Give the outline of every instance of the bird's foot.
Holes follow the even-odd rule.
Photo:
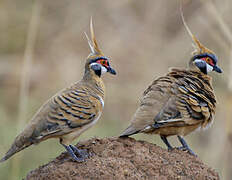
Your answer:
[[[85,160],[88,156],[88,155],[87,151],[78,149],[78,148],[72,145],[68,145],[67,147],[67,145],[63,145],[67,151],[74,161],[80,162],[84,162]]]
[[[189,153],[190,154],[196,156],[197,156],[189,147],[185,140],[184,139],[184,138],[178,135],[179,136],[177,136],[182,145],[183,146],[176,148],[183,151],[188,151]]]
[[[168,147],[167,150],[169,151],[171,151],[175,148],[171,147]]]
[[[86,149],[78,149],[76,146],[70,145],[74,152],[77,153],[77,154],[85,159],[89,157],[89,154]]]
[[[190,154],[194,156],[198,156],[188,147],[182,146],[181,147],[177,147],[178,150],[186,151]]]

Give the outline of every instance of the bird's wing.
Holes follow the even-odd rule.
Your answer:
[[[175,69],[166,76],[159,78],[152,83],[145,91],[142,98],[141,103],[134,116],[129,127],[123,132],[121,136],[126,136],[130,135],[135,134],[142,131],[145,132],[149,132],[155,129],[162,127],[171,127],[169,126],[179,127],[197,124],[201,123],[204,128],[212,119],[214,112],[216,100],[208,77],[202,77],[203,75],[199,73],[195,72]]]
[[[152,82],[152,84],[144,91],[143,96],[140,101],[140,104],[133,117],[130,126],[120,135],[123,136],[127,136],[138,133],[139,132],[144,129],[149,125],[151,125],[155,123],[154,119],[155,117],[169,101],[169,100],[172,96],[171,89],[173,82],[173,78],[165,76],[159,78]]]
[[[168,75],[175,78],[175,82],[173,88],[174,95],[168,100],[159,113],[155,116],[155,124],[152,126],[156,128],[164,127],[168,127],[172,126],[179,127],[197,124],[201,124],[204,128],[212,119],[214,112],[216,100],[210,83],[206,77],[200,77],[197,75],[202,75],[197,72],[175,70]]]
[[[52,98],[49,102],[45,104],[34,119],[34,130],[31,138],[39,141],[46,138],[57,136],[61,136],[69,133],[73,131],[77,128],[80,128],[90,123],[96,119],[102,109],[102,101],[101,97],[96,94],[92,91],[89,91],[87,87],[83,88],[75,89],[69,89],[62,92]]]
[[[185,120],[186,123],[190,125],[196,123],[201,123],[202,127],[206,127],[213,119],[213,116],[215,112],[216,102],[216,98],[214,94],[213,89],[211,85],[211,78],[208,76],[203,74],[203,73],[192,71],[186,71],[176,70],[169,74],[174,77],[178,76],[177,81],[177,86],[178,92],[177,96],[178,96],[177,106],[182,115]]]

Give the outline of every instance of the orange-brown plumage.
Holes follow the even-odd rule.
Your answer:
[[[82,80],[59,92],[51,98],[40,108],[26,127],[15,139],[15,140],[11,147],[4,157],[0,161],[3,162],[18,152],[33,144],[37,144],[49,138],[59,138],[61,143],[67,150],[74,160],[79,161],[83,161],[87,154],[71,145],[71,142],[86,130],[95,124],[100,117],[104,106],[104,102],[105,88],[102,80],[101,75],[107,72],[114,74],[117,74],[110,66],[108,58],[104,56],[98,45],[94,35],[92,21],[91,19],[90,29],[92,41],[87,37],[91,52],[86,61],[84,74]]]
[[[183,147],[180,148],[189,150],[189,152],[193,154],[191,150],[187,145],[182,136],[184,136],[199,128],[205,128],[211,123],[214,117],[216,105],[216,98],[212,86],[212,79],[207,72],[214,71],[221,73],[221,69],[217,65],[217,58],[213,52],[202,45],[190,31],[185,22],[182,14],[183,22],[197,47],[193,57],[189,60],[189,67],[186,69],[179,69],[175,68],[171,69],[169,73],[164,76],[160,77],[153,81],[149,87],[144,92],[138,108],[133,117],[129,126],[119,137],[126,137],[138,133],[146,133],[159,134],[164,142],[170,150],[172,148],[166,138],[173,135],[177,135]]]

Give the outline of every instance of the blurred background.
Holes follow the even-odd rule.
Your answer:
[[[139,99],[146,88],[154,79],[167,73],[169,67],[186,67],[193,51],[191,40],[183,26],[179,9],[180,1],[161,0],[131,1],[133,0],[117,1],[100,0],[96,1],[88,0],[62,0],[50,1],[42,0],[38,1],[24,0],[19,1],[11,0],[2,0],[0,4],[0,122],[0,157],[2,157],[8,149],[16,136],[44,102],[58,91],[81,79],[84,69],[85,59],[90,52],[84,34],[85,30],[88,34],[90,17],[93,17],[95,33],[101,48],[106,56],[110,56],[112,66],[118,72],[117,76],[105,75],[104,80],[106,87],[106,95],[104,112],[98,124],[86,132],[74,143],[96,136],[100,137],[117,136],[128,126],[129,122],[139,103]],[[232,25],[231,18],[232,4],[231,0],[218,1],[214,0],[185,0],[183,4],[185,18],[193,33],[199,38],[201,42],[216,53],[219,58],[218,64],[223,70],[223,74],[212,73],[214,86],[218,101],[215,120],[211,127],[205,131],[200,131],[193,133],[186,137],[187,142],[201,160],[219,172],[221,179],[231,179],[232,175],[232,96]],[[0,165],[0,179],[22,179],[31,170],[52,160],[62,152],[64,149],[55,138],[24,150],[6,162]],[[134,138],[148,141],[166,148],[158,136],[135,135]],[[175,138],[170,138],[173,145],[180,146]]]

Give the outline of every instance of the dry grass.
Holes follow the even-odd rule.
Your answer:
[[[42,6],[41,1],[35,1],[33,5],[31,18],[29,24],[25,48],[23,60],[23,64],[22,70],[21,81],[19,89],[19,102],[18,119],[16,123],[17,125],[17,133],[20,133],[24,127],[27,121],[26,119],[27,119],[26,115],[28,110],[29,92],[30,81],[32,66],[33,68],[33,60],[34,48],[37,34],[39,21],[40,17],[41,8]],[[21,167],[20,164],[22,164],[21,160],[23,153],[23,152],[18,155],[12,159],[12,167],[10,173],[10,179],[14,179],[16,180],[20,175],[20,171]]]
[[[162,0],[132,1],[110,1],[104,0],[94,1],[88,0],[48,1],[42,0],[43,7],[40,14],[40,23],[35,19],[31,22],[40,25],[31,32],[38,32],[36,42],[28,29],[32,16],[31,12],[34,6],[34,1],[25,0],[21,2],[10,0],[1,2],[0,9],[0,21],[1,25],[0,34],[0,112],[1,119],[0,134],[1,141],[0,152],[0,158],[6,152],[17,133],[17,129],[22,130],[24,125],[44,102],[56,92],[81,78],[86,56],[90,53],[83,32],[88,31],[89,19],[93,17],[96,35],[102,49],[106,56],[110,56],[112,65],[118,72],[117,78],[107,74],[104,78],[107,89],[105,107],[102,118],[96,126],[82,135],[80,139],[86,139],[93,136],[116,136],[126,127],[138,104],[138,100],[142,92],[155,77],[165,74],[170,66],[186,67],[192,50],[191,41],[183,27],[179,11],[179,1]],[[212,73],[215,90],[219,102],[214,124],[207,131],[193,133],[186,138],[192,148],[202,160],[219,171],[222,179],[229,179],[231,167],[229,160],[231,145],[228,137],[231,132],[231,117],[232,98],[229,84],[232,71],[231,67],[231,15],[232,1],[226,0],[222,3],[215,1],[187,0],[184,6],[184,12],[187,23],[202,43],[218,54],[219,64],[223,70],[223,74]],[[0,165],[0,179],[14,178],[18,179],[24,177],[28,171],[51,160],[64,150],[54,139],[28,149],[16,156],[23,155],[19,164],[14,164],[12,160]],[[139,135],[135,138],[146,140],[163,146],[158,136],[151,137]],[[26,65],[26,59],[32,60],[33,64]],[[18,107],[26,109],[19,110],[25,115],[18,115]],[[26,101],[24,97],[28,97],[28,106]],[[176,139],[171,138],[174,144]],[[15,165],[18,169],[18,174]]]

